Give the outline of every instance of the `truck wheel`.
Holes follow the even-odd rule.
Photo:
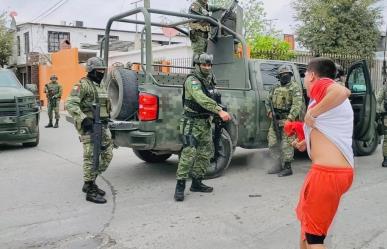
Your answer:
[[[38,131],[36,139],[34,142],[27,142],[22,144],[24,148],[25,147],[35,147],[39,144],[40,134],[39,129],[38,127]]]
[[[216,158],[212,158],[210,166],[207,170],[206,176],[205,177],[206,179],[210,179],[218,177],[222,175],[228,167],[230,164],[232,158],[233,152],[233,147],[231,138],[228,132],[224,129],[222,129],[222,132],[220,144],[221,144],[219,154],[220,155]]]
[[[375,130],[375,134],[373,138],[369,141],[367,141],[353,140],[353,149],[355,156],[367,156],[373,154],[377,147],[379,142],[378,139],[378,135],[376,131]]]
[[[128,120],[134,117],[137,111],[138,107],[138,82],[136,73],[130,70],[122,68],[114,68],[108,75],[106,80],[108,93],[112,105],[111,118],[119,120]]]
[[[172,154],[162,154],[160,155],[156,154],[149,150],[137,150],[133,149],[133,151],[137,157],[146,162],[151,163],[160,163],[165,161],[169,158],[170,158]]]

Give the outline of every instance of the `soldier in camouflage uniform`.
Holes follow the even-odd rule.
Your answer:
[[[278,160],[278,163],[274,164],[272,168],[267,172],[270,174],[276,174],[280,177],[292,175],[291,163],[293,160],[294,150],[290,143],[294,140],[294,137],[287,137],[283,130],[284,121],[293,121],[298,119],[303,106],[302,91],[298,83],[292,80],[293,73],[289,65],[282,65],[278,70],[278,77],[280,81],[280,85],[274,86],[269,95],[266,104],[267,113],[268,117],[272,119],[272,114],[270,106],[270,103],[272,103],[282,134],[282,141],[278,141],[273,125],[273,120],[270,126],[268,134],[268,144],[272,157]]]
[[[199,55],[207,51],[207,45],[210,29],[210,24],[206,22],[202,21],[194,21],[189,24],[190,28],[190,35],[191,45],[193,50],[194,56]],[[197,0],[192,3],[189,9],[189,13],[198,15],[209,16],[209,11],[225,10],[225,8],[208,5],[208,0]]]
[[[57,82],[58,78],[54,73],[50,78],[50,82],[45,85],[44,92],[46,93],[47,101],[48,101],[47,106],[48,111],[49,121],[48,125],[45,126],[45,128],[49,128],[51,127],[58,128],[59,118],[60,120],[59,109],[60,101],[62,94],[62,86]],[[53,111],[55,111],[55,117],[56,121],[54,127],[52,122],[53,116]]]
[[[103,190],[99,189],[95,182],[97,176],[104,172],[107,168],[113,156],[113,145],[110,131],[107,127],[111,107],[106,88],[101,82],[103,78],[106,67],[102,59],[97,57],[93,57],[88,60],[86,65],[87,77],[81,79],[78,83],[74,85],[73,89],[66,103],[66,108],[74,120],[75,127],[80,136],[80,139],[83,144],[83,158],[84,184],[81,191],[86,192],[86,200],[96,203],[106,203],[105,194]],[[97,172],[92,169],[93,160],[93,144],[91,140],[91,135],[93,131],[93,121],[92,104],[100,104],[100,118],[103,124],[100,163]]]
[[[183,93],[183,101],[184,111],[180,126],[180,133],[182,137],[183,146],[176,175],[177,181],[174,197],[176,201],[183,201],[186,180],[191,172],[192,180],[192,184],[189,191],[196,192],[212,192],[213,188],[203,184],[202,180],[205,175],[207,169],[210,165],[210,160],[213,156],[214,152],[212,137],[212,133],[211,122],[213,115],[219,115],[223,121],[231,120],[231,116],[221,108],[215,100],[215,91],[214,78],[212,74],[212,55],[202,54],[194,57],[195,67],[193,73],[188,76],[184,84]]]
[[[383,156],[384,158],[382,163],[382,167],[387,167],[387,116],[385,115],[387,108],[387,86],[385,83],[378,91],[376,96],[377,104],[377,111],[378,115],[381,115],[383,120],[384,133],[383,146]]]

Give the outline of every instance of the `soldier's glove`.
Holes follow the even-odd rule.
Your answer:
[[[91,118],[86,118],[82,121],[81,125],[82,129],[86,132],[92,132],[93,130],[93,119]]]

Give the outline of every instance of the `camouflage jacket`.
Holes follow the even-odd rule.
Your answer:
[[[49,100],[52,98],[60,99],[62,95],[62,87],[59,83],[55,81],[51,81],[45,85],[44,91],[46,94],[47,99]]]
[[[208,81],[207,82],[203,82],[197,77],[193,75],[190,75],[187,79],[186,78],[184,90],[185,88],[185,99],[194,101],[202,107],[207,110],[211,112],[216,114],[220,111],[223,109],[217,104],[215,100],[212,99],[205,94],[202,89],[202,84],[213,84]],[[184,109],[185,111],[194,112],[195,112],[187,106],[185,104]]]
[[[385,105],[387,102],[387,95],[386,93],[387,89],[387,85],[382,85],[378,91],[377,90],[376,99],[377,103],[376,110],[377,113],[382,113],[386,111],[385,109]]]
[[[279,111],[287,116],[281,119],[285,119],[293,121],[298,119],[304,104],[303,102],[302,91],[299,85],[295,81],[291,81],[290,83],[283,86],[279,85],[274,86],[271,90],[269,94],[268,99],[265,103],[267,113],[271,112],[270,106],[270,102],[272,102],[275,109]]]
[[[211,11],[215,11],[223,9],[223,8],[215,6],[209,5],[200,0],[196,0],[196,1],[192,3],[189,9],[189,13],[198,15],[209,16],[209,12]],[[207,22],[194,21],[189,24],[191,30],[198,30],[203,32],[207,32],[210,31],[210,26]]]
[[[78,131],[82,130],[81,129],[81,123],[86,117],[93,118],[92,107],[93,103],[100,103],[100,116],[101,120],[108,120],[111,108],[111,104],[105,87],[102,83],[100,84],[95,83],[87,78],[82,78],[79,82],[75,84],[68,99],[66,103],[66,108],[69,113],[74,119],[74,123]]]

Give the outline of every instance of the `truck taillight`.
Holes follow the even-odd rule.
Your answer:
[[[157,120],[158,112],[158,97],[154,95],[146,93],[140,93],[139,96],[139,107],[138,116],[140,121],[150,121]]]

